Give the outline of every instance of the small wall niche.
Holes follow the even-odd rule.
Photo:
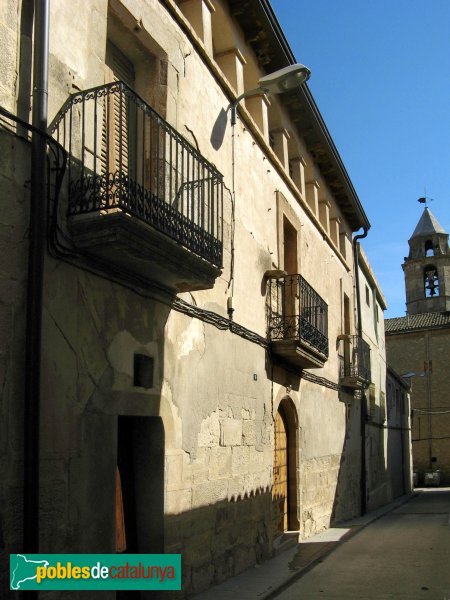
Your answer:
[[[149,389],[153,387],[154,375],[154,361],[153,357],[138,353],[134,353],[133,374],[133,385],[136,387],[140,387],[145,389]]]

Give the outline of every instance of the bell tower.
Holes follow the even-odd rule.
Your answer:
[[[409,255],[402,266],[405,276],[407,314],[412,314],[450,311],[450,251],[448,243],[449,236],[438,222],[427,206],[424,211],[409,241]]]

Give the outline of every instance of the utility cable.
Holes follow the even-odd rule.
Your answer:
[[[19,124],[28,131],[37,131],[46,139],[57,164],[54,168],[49,164],[48,168],[56,173],[52,202],[48,201],[49,226],[48,247],[50,255],[73,266],[110,282],[124,287],[140,296],[168,306],[173,309],[190,317],[198,319],[223,331],[228,330],[233,334],[260,346],[266,350],[270,350],[270,343],[267,338],[224,316],[189,303],[177,297],[173,297],[168,291],[152,283],[153,291],[148,288],[150,282],[137,276],[127,277],[122,270],[116,269],[88,252],[79,250],[75,248],[69,236],[63,229],[59,223],[58,216],[60,209],[59,200],[67,164],[67,152],[64,147],[46,132],[42,132],[0,106],[0,114],[9,119]],[[316,384],[338,391],[349,391],[346,387],[319,376],[282,365],[287,369],[304,379]],[[234,238],[234,173],[233,175],[233,187],[231,192],[233,212],[232,223],[232,245]],[[234,286],[234,246],[232,246],[232,265],[230,283]],[[28,139],[13,131],[16,136],[26,140]],[[233,151],[233,174],[234,172],[234,149]]]

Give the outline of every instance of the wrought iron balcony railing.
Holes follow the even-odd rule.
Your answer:
[[[370,345],[358,335],[348,335],[342,340],[343,346],[343,356],[341,353],[339,363],[341,380],[346,379],[360,380],[367,382],[371,382],[371,368]]]
[[[119,210],[148,224],[219,268],[222,264],[223,177],[216,168],[154,110],[123,82],[115,82],[71,95],[57,116],[51,127],[51,133],[68,151],[70,158],[68,170],[68,216],[115,210]]]
[[[282,340],[291,340],[306,344],[327,358],[329,353],[328,346],[328,305],[301,275],[294,274],[268,280],[268,338],[273,341]]]

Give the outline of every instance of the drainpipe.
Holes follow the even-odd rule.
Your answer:
[[[44,261],[46,237],[47,162],[46,139],[33,129],[32,140],[31,169],[31,191],[28,266],[25,365],[24,438],[24,490],[23,551],[29,553],[39,553],[39,452],[41,343]],[[33,99],[32,126],[42,132],[47,132],[48,62],[49,32],[49,0],[35,0],[33,68]],[[27,598],[32,594],[28,592]]]
[[[361,417],[360,421],[361,441],[361,463],[360,486],[361,510],[361,514],[365,514],[367,509],[366,492],[367,483],[366,466],[366,450],[365,448],[366,434],[367,404],[364,392],[361,399]],[[363,226],[363,234],[357,235],[353,238],[353,248],[355,275],[357,314],[357,326],[358,336],[362,339],[362,326],[361,305],[359,281],[359,259],[358,254],[359,240],[365,238],[368,232],[368,228]]]

